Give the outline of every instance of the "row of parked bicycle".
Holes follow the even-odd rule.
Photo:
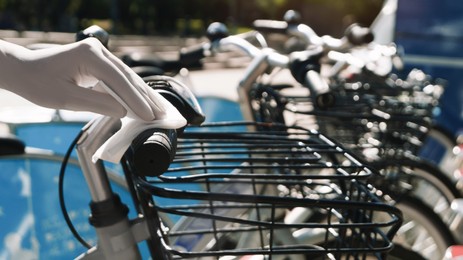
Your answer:
[[[307,25],[299,23],[296,12],[288,11],[284,21],[256,20],[253,31],[230,36],[224,23],[212,23],[207,30],[207,41],[197,46],[180,50],[178,60],[153,59],[150,55],[129,54],[122,57],[123,61],[177,108],[190,124],[183,129],[171,130],[150,129],[134,141],[121,162],[124,170],[123,179],[138,215],[121,229],[119,220],[104,227],[94,225],[98,235],[98,245],[81,256],[82,259],[97,257],[121,257],[119,250],[107,244],[115,243],[122,248],[129,248],[146,239],[149,253],[153,259],[388,259],[442,259],[463,242],[462,178],[460,170],[463,162],[462,152],[456,138],[435,124],[435,117],[439,110],[439,100],[445,89],[445,82],[416,69],[403,75],[396,45],[381,45],[374,42],[374,36],[370,30],[355,24],[349,27],[342,38],[319,36]],[[250,58],[237,87],[243,122],[203,122],[209,116],[201,110],[201,101],[176,74],[183,68],[201,69],[201,59],[223,52],[238,52]],[[83,130],[91,145],[81,141],[78,146],[79,159],[89,186],[97,192],[113,193],[105,172],[88,166],[92,155],[85,145],[95,147],[121,125],[118,120],[103,117],[93,121]],[[77,40],[95,36],[107,45],[109,35],[98,27],[93,26],[77,34]],[[268,47],[267,36],[275,33],[287,36],[288,42],[280,49]],[[121,201],[108,194],[112,201],[109,212],[126,215]],[[135,235],[132,241],[116,239],[129,231]],[[285,75],[288,83],[273,82],[281,74]],[[99,217],[106,218],[107,212],[91,212]],[[68,223],[79,238],[68,216]]]
[[[209,53],[239,51],[253,58],[238,86],[241,109],[246,120],[262,122],[275,122],[287,125],[316,129],[337,141],[354,153],[364,162],[378,171],[370,180],[373,185],[393,198],[404,214],[405,221],[419,222],[418,218],[400,204],[412,198],[417,200],[412,207],[420,207],[418,215],[434,218],[431,225],[420,223],[425,228],[419,232],[427,232],[426,241],[433,240],[434,246],[414,244],[424,242],[415,232],[415,238],[403,236],[413,249],[432,259],[441,257],[448,246],[461,241],[460,216],[454,210],[461,195],[459,168],[461,163],[456,138],[435,124],[434,119],[439,108],[439,99],[445,88],[443,81],[435,80],[420,70],[412,70],[402,79],[396,72],[400,67],[400,58],[394,45],[385,46],[374,43],[372,34],[368,29],[353,25],[347,29],[344,38],[338,39],[328,36],[320,37],[308,26],[287,18],[287,21],[271,21],[259,20],[254,23],[256,31],[240,35],[229,36],[223,24],[213,23],[208,30],[209,42],[198,48],[180,55],[180,63],[191,64],[191,57],[199,58]],[[265,33],[285,34],[294,37],[290,48],[283,50],[270,49],[265,40]],[[272,84],[272,77],[284,70],[289,70],[296,81],[310,91],[301,90],[295,95],[293,89],[302,87],[292,84]],[[127,65],[137,66],[150,64],[131,60],[126,56]],[[426,213],[426,208],[430,209],[437,215]],[[401,229],[395,240],[400,240]],[[272,129],[264,127],[265,132]],[[437,223],[436,228],[429,227]]]

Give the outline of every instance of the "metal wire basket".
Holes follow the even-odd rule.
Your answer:
[[[335,106],[320,109],[312,106],[309,98],[290,96],[281,96],[286,102],[283,113],[291,113],[285,118],[294,118],[294,122],[287,122],[292,124],[318,128],[320,132],[326,133],[350,149],[357,149],[360,153],[369,148],[382,149],[377,153],[381,156],[393,154],[395,155],[401,151],[407,151],[417,153],[426,139],[428,133],[433,126],[433,112],[437,105],[437,101],[434,97],[423,94],[417,94],[413,96],[384,96],[345,90],[337,93]]]
[[[433,126],[432,119],[432,106],[420,108],[421,104],[412,100],[406,101],[402,101],[398,100],[394,97],[386,97],[388,98],[366,100],[370,104],[365,104],[365,109],[361,110],[350,109],[346,107],[341,112],[340,109],[328,111],[318,111],[314,112],[318,120],[317,121],[321,131],[329,131],[333,134],[333,138],[337,138],[345,145],[351,144],[356,145],[361,149],[374,147],[372,148],[382,149],[381,155],[395,154],[399,151],[408,151],[417,154],[426,139],[428,133]]]
[[[227,259],[247,259],[251,256],[261,259],[283,256],[287,259],[340,259],[370,257],[381,260],[393,246],[391,240],[401,223],[401,212],[375,195],[375,189],[363,183],[373,172],[348,151],[320,133],[300,128],[279,125],[252,123],[219,123],[187,128],[178,142],[176,157],[167,172],[158,177],[138,177],[136,181],[141,190],[153,198],[153,207],[162,219],[173,221],[159,233],[165,252],[170,258]],[[269,130],[262,131],[263,125]]]

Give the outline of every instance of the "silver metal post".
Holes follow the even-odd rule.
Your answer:
[[[94,226],[98,239],[99,244],[77,258],[78,259],[109,259],[114,260],[137,259],[141,258],[137,245],[137,240],[136,236],[131,229],[131,225],[127,215],[128,209],[113,192],[103,164],[101,160],[93,162],[92,157],[96,150],[121,127],[120,119],[108,117],[100,117],[88,123],[83,129],[83,133],[77,144],[77,151],[79,160],[89,189],[92,197],[90,223]]]
[[[265,72],[269,67],[267,59],[268,54],[264,53],[255,57],[247,68],[244,75],[243,80],[241,80],[238,87],[238,91],[240,106],[245,120],[250,121],[255,121],[251,109],[251,102],[249,98],[249,94],[251,89],[257,78]]]
[[[121,123],[119,119],[108,117],[99,117],[87,124],[84,128],[84,132],[77,144],[77,151],[79,160],[92,197],[92,201],[97,202],[107,200],[112,196],[112,192],[107,175],[102,162],[100,160],[93,164],[92,157],[96,150],[116,131],[120,129]]]

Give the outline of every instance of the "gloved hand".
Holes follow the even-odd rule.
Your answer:
[[[88,111],[119,118],[126,116],[143,121],[150,121],[166,118],[174,110],[178,112],[168,101],[148,87],[140,77],[108,50],[95,38],[89,38],[78,42],[39,50],[31,50],[15,44],[0,40],[0,87],[15,93],[38,105],[56,109],[63,109],[79,111]]]

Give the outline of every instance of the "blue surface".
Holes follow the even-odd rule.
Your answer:
[[[61,165],[60,158],[44,156],[44,158],[26,157],[0,158],[0,182],[2,186],[0,190],[0,259],[72,259],[86,251],[71,234],[62,216],[58,198],[58,176]],[[69,215],[79,234],[91,244],[95,244],[96,240],[95,232],[88,222],[90,195],[83,174],[77,165],[72,164],[67,167],[64,182],[65,199]],[[131,199],[127,191],[116,183],[112,183],[113,190],[120,195],[123,202],[131,206]],[[15,253],[8,241],[17,246],[19,250]],[[135,217],[135,210],[130,210],[129,217]],[[37,257],[31,258],[26,258],[30,254]]]
[[[13,129],[15,135],[27,144],[27,146],[50,150],[58,154],[65,154],[72,141],[77,135],[81,129],[86,124],[83,122],[48,122],[46,123],[30,123],[16,124]]]
[[[435,78],[442,78],[448,81],[447,87],[441,101],[441,113],[437,118],[437,122],[442,126],[455,134],[463,129],[463,50],[463,1],[447,0],[399,0],[396,21],[395,42],[404,49],[406,65],[405,72],[415,67],[421,69]]]
[[[206,122],[234,121],[242,121],[243,117],[238,103],[225,99],[217,97],[209,96],[205,96],[203,97],[198,97],[198,101],[203,111],[206,116]]]

